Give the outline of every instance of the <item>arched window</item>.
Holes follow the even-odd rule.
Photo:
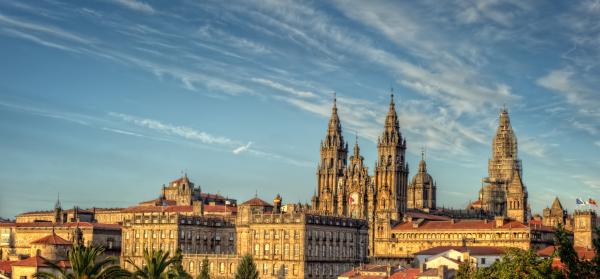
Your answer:
[[[189,264],[189,272],[192,273],[194,272],[194,265],[193,261],[190,261]]]

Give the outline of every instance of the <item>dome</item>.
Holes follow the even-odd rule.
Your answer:
[[[419,163],[419,171],[413,177],[411,185],[424,185],[433,184],[433,178],[427,173],[425,160],[424,162],[423,158]]]

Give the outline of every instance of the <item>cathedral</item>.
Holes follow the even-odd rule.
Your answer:
[[[492,143],[492,156],[488,163],[488,176],[482,180],[483,184],[479,194],[479,200],[481,204],[481,209],[490,214],[498,216],[505,216],[521,222],[526,222],[528,218],[527,190],[522,181],[522,170],[521,161],[518,157],[517,146],[517,140],[511,126],[508,112],[505,108],[501,110],[499,118],[499,125]]]
[[[341,124],[337,111],[337,106],[335,97],[326,135],[320,146],[320,160],[317,170],[317,190],[312,199],[312,208],[323,214],[337,215],[369,220],[371,224],[382,224],[373,228],[383,235],[390,222],[400,221],[405,211],[414,209],[426,211],[435,209],[436,193],[436,186],[431,176],[427,172],[424,158],[420,161],[418,173],[413,177],[412,182],[408,184],[408,174],[409,170],[405,155],[406,149],[406,141],[402,136],[392,94],[383,130],[377,141],[377,160],[374,166],[374,174],[370,176],[356,140],[351,154],[348,159],[348,144],[344,141]]]

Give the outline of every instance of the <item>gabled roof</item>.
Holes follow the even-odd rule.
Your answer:
[[[485,246],[438,246],[415,253],[415,255],[436,255],[450,250],[454,250],[460,252],[468,252],[472,255],[504,255],[504,249],[499,247]]]
[[[32,242],[30,243],[32,244],[36,244],[55,245],[65,245],[69,246],[73,244],[71,242],[66,240],[59,236],[53,231],[50,235],[43,237]]]
[[[242,205],[259,206],[273,207],[274,206],[265,201],[257,197],[255,197],[243,203],[242,204]]]

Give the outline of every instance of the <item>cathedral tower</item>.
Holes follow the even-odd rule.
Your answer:
[[[417,174],[413,177],[412,182],[408,185],[407,196],[407,209],[432,210],[436,208],[436,186],[435,182],[431,176],[427,171],[426,164],[424,157],[424,152],[422,152],[422,158],[419,164],[419,168]]]
[[[527,213],[527,200],[528,196],[527,191],[523,184],[519,171],[516,171],[514,176],[507,188],[507,217],[514,220],[524,223],[528,220]]]
[[[492,143],[492,149],[491,158],[488,163],[488,176],[482,180],[483,186],[480,192],[481,208],[490,214],[500,216],[514,217],[518,220],[526,220],[526,214],[519,211],[523,210],[527,211],[527,191],[522,182],[522,172],[521,161],[518,156],[517,140],[511,126],[508,112],[505,108],[500,111],[499,124],[495,136]]]
[[[324,214],[338,214],[338,192],[344,187],[338,187],[340,178],[342,178],[347,161],[347,143],[345,143],[343,138],[341,124],[337,113],[336,98],[334,97],[332,112],[328,127],[327,134],[321,143],[320,152],[320,162],[317,171],[317,194],[313,201],[313,208]]]
[[[406,194],[407,186],[408,166],[405,161],[406,140],[401,136],[398,118],[395,109],[393,95],[392,93],[388,113],[385,121],[384,130],[378,141],[378,160],[375,165],[374,182],[377,195],[376,206],[375,210],[377,215],[382,217],[386,215],[392,220],[399,220],[406,207]]]

